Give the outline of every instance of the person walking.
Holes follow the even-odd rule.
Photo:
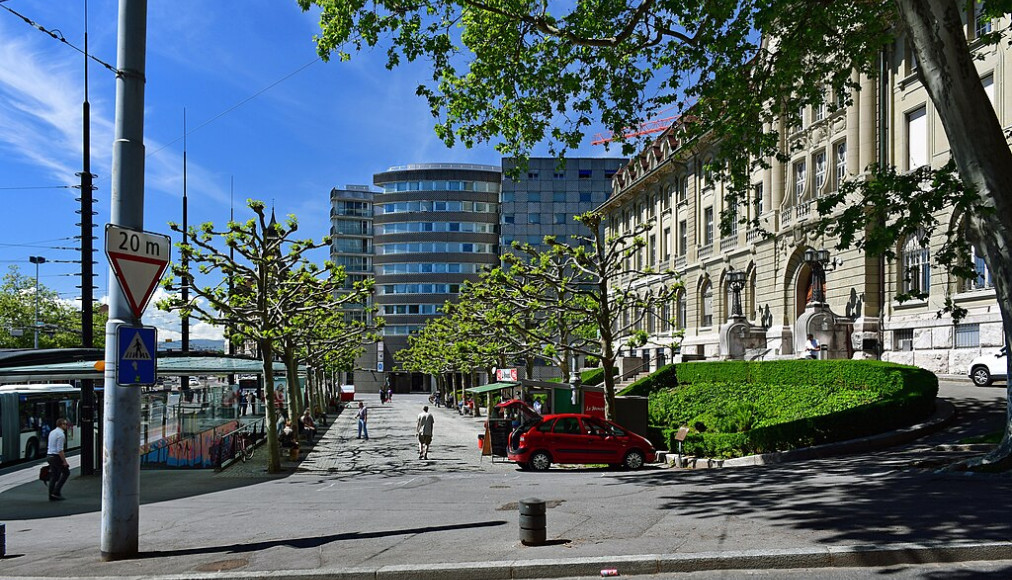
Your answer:
[[[423,411],[418,415],[416,423],[416,429],[419,445],[419,459],[427,459],[427,453],[432,440],[434,417],[429,412],[429,406],[423,406]]]
[[[70,474],[69,465],[65,453],[67,437],[66,432],[68,423],[66,419],[60,417],[57,421],[57,426],[49,433],[47,454],[48,458],[49,472],[48,492],[50,501],[57,501],[65,499],[61,494],[62,488]]]
[[[368,416],[368,410],[362,401],[359,401],[358,406],[358,410],[356,416],[358,420],[358,438],[367,440],[369,439],[367,426]]]
[[[806,344],[805,349],[807,358],[813,359],[817,359],[819,357],[820,345],[817,339],[811,334],[807,334],[806,340]]]

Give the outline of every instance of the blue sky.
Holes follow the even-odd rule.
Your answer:
[[[145,230],[168,233],[167,221],[181,221],[184,108],[186,117],[187,191],[190,223],[226,222],[232,202],[238,219],[250,216],[243,203],[250,197],[275,205],[278,215],[296,214],[302,237],[322,238],[329,231],[329,190],[349,184],[371,184],[372,175],[393,165],[427,162],[499,164],[500,158],[491,145],[473,149],[447,149],[431,130],[434,123],[424,101],[414,95],[415,86],[430,73],[423,65],[409,65],[387,72],[383,51],[356,54],[349,63],[318,61],[312,39],[318,30],[316,13],[303,13],[293,0],[254,0],[215,2],[148,1],[145,137],[146,152]],[[59,187],[77,184],[82,159],[81,106],[83,95],[83,55],[4,10],[0,10],[0,195],[7,218],[0,239],[0,266],[18,265],[26,274],[35,275],[29,255],[41,255],[51,262],[41,266],[40,281],[70,300],[79,295],[79,265],[54,260],[79,260],[79,252],[57,249],[77,246],[72,237],[79,234],[77,190]],[[96,179],[97,298],[107,295],[109,280],[102,230],[109,217],[112,138],[114,127],[115,77],[94,62],[90,66],[92,169]],[[5,5],[50,30],[59,30],[69,43],[83,49],[83,0],[0,0]],[[102,61],[116,65],[117,1],[89,0],[89,52]],[[160,338],[173,338],[179,322],[151,306],[143,321],[160,326]],[[608,156],[603,148],[591,146],[587,145],[571,155]],[[217,336],[217,331],[197,326],[192,331],[195,338]]]

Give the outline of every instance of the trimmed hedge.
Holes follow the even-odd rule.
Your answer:
[[[681,425],[689,425],[691,430],[683,445],[685,453],[711,457],[733,457],[763,452],[780,451],[874,434],[909,424],[932,413],[937,392],[937,376],[920,368],[876,361],[830,360],[826,361],[784,360],[764,362],[727,361],[682,363],[668,366],[624,389],[621,394],[649,396],[649,421],[654,441],[659,447],[676,448],[673,437]]]

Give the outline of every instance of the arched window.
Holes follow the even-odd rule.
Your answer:
[[[902,286],[903,292],[928,293],[930,289],[931,268],[930,263],[930,248],[922,230],[918,230],[915,234],[908,237],[904,243],[901,254],[902,274]]]
[[[975,278],[965,281],[965,290],[968,291],[993,288],[994,284],[991,274],[983,258],[977,252],[975,248],[971,248],[971,256],[976,274]]]
[[[706,282],[700,291],[701,303],[701,327],[709,327],[713,325],[713,289],[710,282]]]
[[[675,328],[679,330],[683,330],[686,328],[687,318],[687,301],[684,291],[679,291],[676,296]]]

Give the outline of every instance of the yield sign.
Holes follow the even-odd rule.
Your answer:
[[[170,251],[170,238],[162,234],[134,230],[111,224],[106,224],[106,253],[121,288],[130,305],[135,317],[140,318],[144,311],[149,300],[169,261]]]

